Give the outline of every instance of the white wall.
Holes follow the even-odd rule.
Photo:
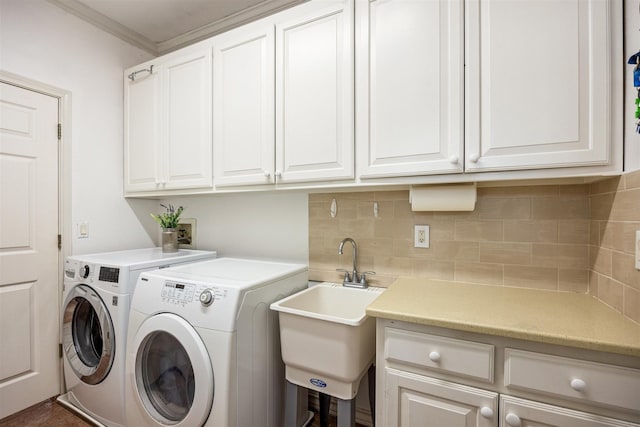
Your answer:
[[[127,201],[122,197],[123,109],[123,69],[150,58],[149,54],[122,41],[42,0],[0,0],[0,69],[71,92],[72,156],[71,166],[72,186],[72,224],[82,221],[89,221],[89,239],[77,239],[73,235],[71,251],[66,251],[73,254],[152,246],[153,225],[137,220],[143,213],[147,217],[155,202],[144,200]]]
[[[274,259],[308,263],[308,195],[288,192],[252,193],[228,194],[165,199],[162,203],[185,207],[183,218],[196,218],[196,242],[198,249],[217,250],[219,256],[232,256]],[[162,208],[157,205],[155,212],[162,212]]]
[[[634,117],[635,107],[635,100],[637,96],[637,92],[633,85],[633,66],[625,64],[629,57],[640,50],[640,0],[625,0],[625,39],[624,43],[625,79],[624,89],[625,93],[624,124],[625,154],[625,172],[637,170],[640,170],[640,134],[635,132],[636,125],[636,121]]]

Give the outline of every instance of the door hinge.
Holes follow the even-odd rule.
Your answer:
[[[62,134],[62,127],[60,123],[57,126],[57,132],[58,140],[61,140]]]
[[[62,343],[59,343],[59,358],[62,358],[63,356],[63,348]]]
[[[62,247],[62,238],[61,234],[58,234],[57,239],[58,250],[59,249],[63,248]]]

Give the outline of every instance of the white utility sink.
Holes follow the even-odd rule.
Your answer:
[[[286,370],[286,377],[291,383],[347,400],[354,398],[357,393],[360,381],[375,358],[375,319],[366,315],[365,308],[383,292],[384,288],[369,287],[365,289],[347,288],[336,284],[322,283],[306,289],[272,304],[271,309],[279,312],[282,355]]]

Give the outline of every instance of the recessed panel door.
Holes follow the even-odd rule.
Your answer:
[[[296,8],[286,21],[276,24],[276,183],[354,178],[354,93],[353,0],[311,2]]]
[[[255,25],[248,25],[215,38],[214,47],[214,177],[216,186],[263,184],[272,184],[274,180],[275,156],[275,115],[274,25],[261,22]]]
[[[468,0],[466,4],[466,133],[465,137],[466,171],[508,170],[608,164],[611,156],[611,107],[612,87],[618,76],[611,75],[611,63],[614,56],[610,24],[613,2],[596,0],[518,1],[492,0]]]
[[[60,381],[58,350],[59,335],[58,234],[58,99],[0,82],[0,347],[0,419],[59,393]]]

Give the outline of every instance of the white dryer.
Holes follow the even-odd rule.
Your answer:
[[[64,373],[67,393],[59,398],[60,402],[96,421],[108,426],[125,426],[124,416],[125,348],[131,297],[140,272],[214,258],[217,252],[188,250],[180,250],[175,253],[163,253],[161,247],[67,257],[65,261],[62,315],[62,338]]]
[[[277,314],[269,309],[271,303],[308,286],[308,269],[306,265],[228,258],[218,259],[141,274],[132,302],[126,363],[127,378],[126,395],[126,419],[129,426],[222,427],[282,427],[284,412],[284,367],[281,357]]]

